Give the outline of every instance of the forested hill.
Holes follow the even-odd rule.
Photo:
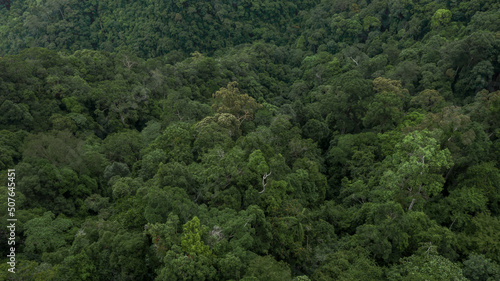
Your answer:
[[[377,0],[373,1],[330,1],[308,0],[286,1],[265,0],[219,1],[194,1],[188,0],[166,1],[99,1],[53,0],[19,1],[3,0],[0,5],[0,54],[14,54],[28,47],[43,47],[54,50],[72,52],[83,49],[89,49],[109,51],[128,50],[143,58],[159,57],[173,51],[181,51],[188,54],[194,51],[209,54],[222,49],[260,40],[280,46],[291,46],[302,50],[338,52],[349,46],[356,47],[370,58],[381,53],[381,43],[394,44],[391,40],[402,43],[407,48],[419,41],[439,35],[447,39],[456,39],[479,31],[498,32],[498,3],[494,0],[455,1],[410,0],[396,1]]]
[[[194,1],[0,0],[0,220],[16,217],[15,274],[9,272],[10,230],[4,226],[0,229],[0,250],[5,254],[0,265],[0,280],[294,280],[500,280],[500,4],[494,0],[458,1],[351,1]],[[8,198],[15,198],[15,211],[8,210]]]
[[[295,41],[301,32],[299,26],[309,15],[304,14],[320,2],[311,0],[301,1],[192,1],[187,0],[171,1],[96,1],[56,0],[54,1],[13,1],[8,10],[4,8],[2,26],[7,29],[1,35],[1,48],[9,53],[33,46],[45,47],[50,49],[75,51],[84,48],[111,51],[118,49],[130,50],[145,58],[161,56],[173,51],[212,53],[216,50],[258,40],[271,41],[280,45]]]

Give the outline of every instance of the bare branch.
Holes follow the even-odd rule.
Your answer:
[[[264,180],[268,179],[266,178],[271,175],[271,171],[269,174],[264,174],[262,178],[262,180],[263,190],[258,193],[262,194],[265,190],[265,186],[266,188],[267,182]]]
[[[179,119],[181,122],[183,119],[183,118],[180,113],[178,109],[177,112],[175,114]]]
[[[131,69],[136,63],[137,65],[137,63],[131,60],[130,59],[127,55],[124,55],[124,59],[122,61],[124,65],[127,69]]]
[[[357,66],[358,66],[358,62],[351,56],[349,57],[356,65]]]
[[[413,198],[411,203],[408,209],[408,211],[411,211],[412,208],[416,200],[417,199]]]

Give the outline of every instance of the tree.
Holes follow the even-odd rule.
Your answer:
[[[141,161],[141,166],[140,170],[138,174],[140,176],[145,180],[153,178],[153,177],[156,173],[161,162],[162,163],[167,162],[167,155],[164,151],[159,149],[155,149],[147,154],[143,156],[143,157]]]
[[[127,164],[119,162],[113,162],[113,163],[105,167],[103,175],[104,179],[108,181],[108,183],[112,183],[117,179],[129,176],[130,172],[130,170],[127,165]],[[113,182],[110,180],[113,179]]]
[[[485,129],[490,136],[493,134],[493,130],[499,126],[500,114],[500,91],[490,92],[486,90],[482,90],[475,95],[475,101],[468,106],[469,113],[471,120],[475,121],[480,122],[485,125]]]
[[[204,255],[191,254],[187,255],[183,253],[179,246],[175,245],[166,255],[163,259],[165,266],[158,268],[158,277],[154,280],[164,281],[177,280],[187,280],[191,281],[204,280],[212,280],[216,279],[217,273],[212,261]]]
[[[472,219],[475,214],[483,212],[487,210],[487,205],[488,199],[483,191],[474,186],[466,186],[468,187],[459,188],[451,191],[448,197],[443,200],[447,206],[447,210],[451,215],[445,219],[451,220],[449,227],[461,230],[470,227]]]
[[[157,169],[154,178],[153,178],[156,185],[161,187],[168,186],[177,187],[185,190],[188,194],[194,198],[200,196],[199,190],[200,188],[196,180],[196,177],[190,169],[191,166],[188,166],[183,163],[175,162],[170,162],[165,164],[161,163],[157,166]]]
[[[49,161],[53,164],[59,167],[64,166],[68,166],[75,170],[83,173],[87,170],[82,156],[84,151],[83,148],[84,141],[75,137],[74,135],[67,131],[56,131],[52,133],[41,133],[34,135],[29,135],[25,140],[25,147],[23,153],[24,159],[37,158],[50,160]]]
[[[216,147],[220,147],[224,149],[228,149],[233,146],[233,142],[232,137],[239,131],[230,130],[221,126],[217,121],[220,119],[216,117],[208,117],[194,125],[194,128],[196,132],[195,139],[193,145],[194,150],[197,155],[201,155],[202,153],[206,153],[207,151]],[[229,125],[231,129],[235,129],[231,125],[236,124],[232,121],[238,121],[233,115],[229,114],[223,114],[222,119],[224,125]]]
[[[187,121],[200,120],[204,117],[209,115],[212,113],[212,109],[209,105],[195,100],[191,100],[189,96],[185,94],[181,91],[174,91],[176,92],[169,93],[166,100],[160,100],[158,104],[162,109],[161,115],[161,119],[168,123],[178,121]]]
[[[389,277],[389,280],[435,280],[443,280],[441,281],[450,280],[464,281],[468,280],[463,275],[462,270],[460,266],[441,256],[437,255],[430,247],[427,252],[422,251],[422,253],[416,254],[401,260],[399,265],[393,266],[388,273]]]
[[[198,210],[197,205],[190,200],[185,190],[177,187],[167,187],[161,188],[155,187],[149,188],[143,196],[144,203],[142,203],[144,208],[143,215],[148,223],[165,223],[170,213],[174,211],[179,218],[179,222],[186,222],[191,217],[197,214]]]
[[[227,88],[222,88],[214,94],[213,93],[214,102],[212,106],[215,111],[219,113],[229,113],[235,116],[240,123],[247,120],[252,120],[254,116],[254,111],[255,111],[263,106],[259,104],[254,99],[246,94],[241,94],[238,88],[238,82],[232,82],[227,85]]]
[[[329,254],[314,273],[312,276],[313,280],[346,280],[383,280],[382,275],[382,269],[376,265],[375,261],[369,257],[367,251],[360,247],[349,250],[342,250]]]
[[[15,168],[20,170],[19,175],[19,190],[28,198],[27,205],[31,208],[42,207],[57,214],[63,213],[69,215],[74,215],[78,209],[82,206],[86,197],[97,191],[98,185],[96,180],[84,175],[79,176],[75,171],[68,167],[64,167],[58,168],[45,159],[38,159],[27,162],[22,162]]]
[[[488,209],[494,214],[496,215],[500,213],[500,208],[499,204],[500,200],[499,190],[500,184],[500,170],[495,167],[495,162],[483,162],[483,163],[469,167],[465,173],[459,177],[460,183],[457,185],[462,189],[469,189],[479,193],[487,202]],[[469,197],[469,200],[473,198],[475,197]]]
[[[307,122],[302,128],[303,134],[305,138],[310,138],[314,140],[319,146],[323,148],[328,147],[329,143],[329,138],[331,133],[326,123],[315,119],[311,119],[307,121]]]
[[[85,252],[80,252],[80,253],[66,257],[63,262],[55,267],[57,273],[56,278],[59,280],[69,281],[70,280],[90,280],[91,278],[96,276],[97,269],[94,263],[90,258]]]
[[[262,176],[262,190],[260,193],[266,192],[265,191],[268,179],[266,178],[271,175],[272,171],[269,171],[269,167],[264,157],[264,156],[260,150],[256,150],[250,154],[249,159],[248,165],[249,169],[257,174],[259,178]]]
[[[463,275],[468,279],[474,281],[478,281],[482,280],[489,281],[500,279],[500,266],[492,260],[487,258],[481,254],[470,254],[467,260],[464,261]]]
[[[21,104],[15,103],[10,100],[4,100],[0,105],[0,109],[3,113],[0,119],[0,124],[2,128],[6,128],[15,127],[25,129],[32,127],[32,123],[34,119],[29,110],[27,104]]]
[[[363,119],[363,125],[367,127],[372,127],[372,128],[381,132],[387,131],[395,128],[402,120],[404,115],[403,108],[404,101],[402,97],[394,93],[388,92],[384,92],[382,93],[378,93],[376,94],[373,102],[369,104],[367,112]]]
[[[326,108],[329,113],[326,119],[329,127],[332,131],[337,131],[343,134],[358,132],[361,124],[361,119],[365,114],[368,103],[368,97],[370,97],[372,93],[372,84],[367,80],[363,79],[361,73],[355,70],[353,70],[339,76],[334,82],[333,84],[335,91],[325,97],[322,101],[322,105]]]
[[[335,185],[340,186],[341,182],[344,177],[351,179],[365,179],[367,182],[371,177],[371,173],[374,169],[382,157],[378,151],[381,151],[380,145],[380,141],[375,133],[361,133],[359,134],[346,134],[337,137],[331,141],[331,146],[326,156],[326,160],[329,168],[328,173],[330,177],[329,181]],[[330,198],[333,196],[333,190],[327,191]]]
[[[257,280],[282,281],[280,280],[286,281],[291,280],[291,274],[290,270],[286,264],[282,262],[278,262],[271,256],[256,256],[250,263],[246,271],[247,272],[245,276],[242,280],[255,280],[250,278],[253,277]]]
[[[483,254],[487,257],[499,262],[500,252],[500,229],[500,220],[498,217],[492,216],[487,212],[482,212],[473,217],[469,228],[462,232],[458,237],[461,249],[465,254],[469,254],[473,252],[478,252]]]
[[[493,0],[447,1],[355,1],[285,0],[198,1],[0,0],[0,184],[6,192],[0,193],[0,216],[5,220],[13,203],[6,199],[15,191],[16,225],[16,275],[9,274],[5,256],[1,261],[0,280],[297,280],[429,280],[498,279],[500,194],[500,61],[500,4]],[[0,229],[0,241],[9,237],[9,229]],[[1,243],[2,253],[12,245]]]
[[[110,132],[116,131],[117,126],[114,124],[118,118],[123,128],[128,128],[140,119],[141,116],[149,98],[149,90],[140,85],[130,85],[129,81],[124,80],[122,75],[118,74],[116,80],[106,80],[98,83],[97,86],[92,89],[92,95],[99,106],[96,112],[104,115],[105,117],[101,125],[106,126]],[[104,114],[107,110],[108,114]]]
[[[35,218],[29,221],[24,225],[26,238],[24,251],[30,258],[40,260],[43,254],[56,251],[61,248],[67,246],[72,242],[70,236],[68,237],[68,232],[72,232],[73,222],[69,219],[62,217],[55,218],[55,215],[50,211],[44,213],[42,217]]]
[[[146,154],[151,153],[155,150],[161,150],[164,155],[165,153],[165,163],[172,161],[189,164],[193,161],[193,157],[191,149],[193,138],[193,129],[187,124],[179,122],[169,125],[148,147],[143,150],[142,154]]]
[[[271,132],[272,136],[268,140],[275,149],[280,153],[284,154],[288,151],[287,148],[290,141],[298,135],[300,135],[300,129],[292,125],[290,121],[290,117],[286,115],[280,115],[274,118],[269,128]]]
[[[382,188],[388,190],[389,194],[395,195],[406,206],[409,198],[411,201],[408,206],[408,210],[412,209],[415,203],[419,203],[421,199],[427,200],[430,196],[438,194],[442,190],[444,182],[444,178],[441,171],[445,168],[450,168],[453,163],[448,149],[442,150],[429,131],[425,130],[421,131],[415,131],[406,135],[402,141],[396,145],[396,152],[391,156],[387,157],[385,161],[389,169],[383,175],[381,181]]]
[[[142,182],[140,180],[127,177],[124,177],[119,179],[115,182],[114,183],[112,187],[113,197],[114,200],[117,200],[121,198],[124,198],[135,195],[136,191],[140,188]]]
[[[229,279],[233,279],[237,280],[241,278],[242,273],[244,269],[244,265],[240,258],[236,256],[232,253],[228,253],[225,257],[221,258],[218,259],[218,266],[221,278]]]
[[[0,3],[1,6],[7,8],[5,9],[10,10],[11,5],[11,3],[12,5],[11,0],[2,0]]]
[[[117,273],[118,278],[123,279],[137,278],[144,279],[148,274],[149,265],[144,265],[143,262],[146,256],[148,245],[146,237],[143,233],[139,232],[121,230],[116,233],[106,233],[100,242],[106,247],[105,243],[109,243],[107,246],[111,248],[109,259],[109,265],[112,270]]]
[[[326,52],[320,52],[312,56],[305,57],[302,63],[301,67],[304,72],[303,76],[303,80],[312,83],[312,85],[320,85],[329,80],[335,75],[340,72],[340,62],[330,54]]]
[[[367,203],[362,205],[357,214],[357,219],[364,220],[364,224],[359,225],[356,229],[356,233],[350,240],[353,246],[360,246],[367,250],[372,254],[374,259],[378,261],[391,262],[395,262],[409,246],[409,226],[408,219],[401,205],[393,201],[385,203]]]
[[[411,99],[410,104],[413,106],[417,106],[421,108],[427,112],[431,112],[435,113],[442,109],[443,108],[445,103],[444,98],[440,95],[438,91],[434,90],[430,90],[426,89]]]
[[[7,270],[11,267],[6,262],[0,266],[1,269],[0,276],[3,280],[16,280],[12,278],[24,278],[30,280],[40,281],[45,280],[55,280],[59,277],[57,273],[58,268],[47,263],[43,262],[37,263],[39,262],[23,259],[16,259],[16,267],[15,276],[17,277],[12,277],[12,273]]]
[[[207,231],[206,227],[202,227],[200,224],[200,220],[196,216],[191,220],[185,223],[183,227],[183,235],[181,239],[181,243],[182,249],[186,254],[192,254],[203,255],[207,257],[212,257],[212,250],[201,240],[203,235],[205,235]]]
[[[293,195],[298,200],[306,207],[312,207],[322,203],[325,198],[327,187],[327,179],[320,171],[320,165],[314,160],[305,157],[296,160],[293,166],[293,173],[289,173],[286,177]]]
[[[165,223],[148,223],[146,227],[146,231],[151,237],[155,252],[158,257],[161,258],[165,257],[166,253],[170,249],[175,245],[180,245],[180,236],[178,232],[178,228],[179,220],[178,216],[170,213]]]
[[[229,113],[218,113],[214,116],[209,116],[204,118],[204,119],[197,123],[197,127],[199,128],[203,127],[207,127],[211,125],[211,123],[215,123],[225,131],[226,131],[230,137],[235,139],[241,135],[240,124],[241,126],[241,121],[233,115]]]
[[[5,170],[11,168],[9,167],[14,167],[14,163],[17,163],[21,158],[21,147],[23,140],[27,135],[28,133],[24,131],[20,130],[16,132],[12,132],[7,130],[0,130],[0,170]]]
[[[143,146],[143,140],[139,132],[132,130],[124,131],[119,133],[115,133],[107,136],[102,145],[104,152],[109,160],[119,162],[126,163],[130,167],[132,167],[134,163],[138,161],[140,156],[140,151]]]
[[[444,9],[438,9],[434,14],[432,17],[431,22],[431,26],[433,29],[437,29],[448,24],[451,20],[452,16],[452,12],[450,10]]]

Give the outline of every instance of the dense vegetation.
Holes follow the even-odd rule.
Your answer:
[[[17,274],[8,273],[5,254],[0,267],[1,280],[430,280],[500,280],[500,4],[495,0],[451,1],[410,0],[392,1],[305,0],[297,1],[252,0],[98,1],[55,0],[19,1],[0,1],[0,180],[0,216],[7,221],[7,169],[16,169]],[[0,249],[7,254],[8,229],[1,227]]]

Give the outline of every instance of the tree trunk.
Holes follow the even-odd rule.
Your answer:
[[[416,200],[417,199],[413,198],[411,203],[408,209],[408,211],[411,211],[414,204]]]

